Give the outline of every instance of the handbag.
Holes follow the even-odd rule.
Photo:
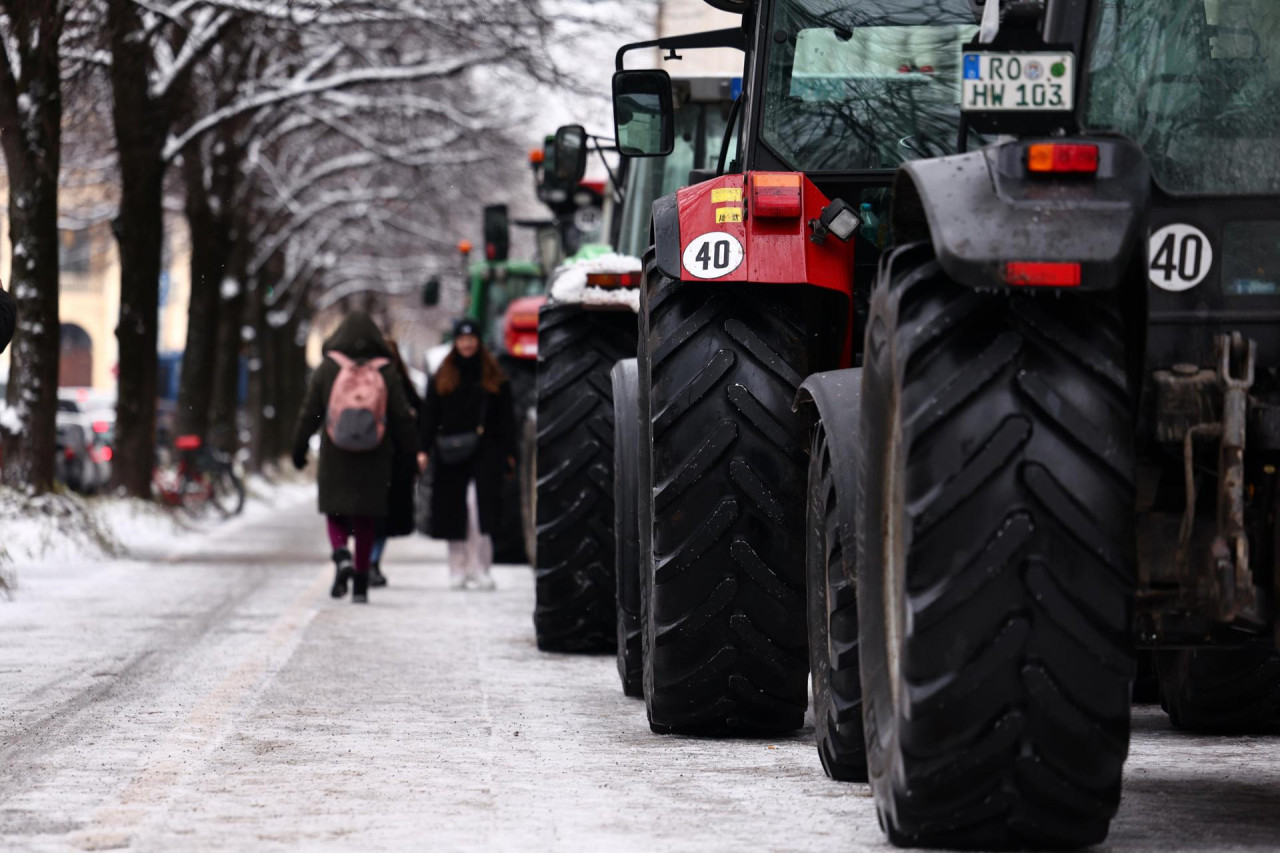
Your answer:
[[[473,431],[462,433],[437,435],[435,441],[436,458],[442,463],[448,465],[457,465],[469,461],[476,452],[483,434],[489,402],[489,394],[485,392],[478,426]]]

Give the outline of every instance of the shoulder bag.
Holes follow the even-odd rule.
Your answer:
[[[435,450],[437,461],[447,465],[457,465],[469,461],[478,449],[480,440],[484,433],[490,394],[486,391],[483,398],[479,422],[475,430],[462,433],[437,435],[435,441]]]

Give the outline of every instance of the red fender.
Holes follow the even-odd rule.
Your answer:
[[[706,283],[748,283],[813,286],[844,294],[852,312],[853,268],[853,245],[829,236],[821,245],[811,241],[809,221],[817,218],[830,201],[803,173],[750,172],[745,175],[727,175],[680,190],[677,194],[680,237],[680,272],[682,281]],[[753,211],[753,206],[770,205],[784,195],[783,206],[796,210],[794,200],[797,189],[801,200],[795,215],[787,211]],[[852,363],[852,321],[844,348],[846,363]]]
[[[539,310],[548,299],[545,295],[520,297],[509,304],[504,317],[504,346],[507,353],[516,359],[535,360],[538,352],[538,322]]]
[[[681,239],[682,281],[742,282],[811,285],[851,295],[853,278],[853,246],[830,237],[820,245],[810,240],[809,221],[818,217],[830,201],[803,173],[750,172],[745,175],[727,175],[680,190],[677,195]],[[702,270],[699,262],[692,269],[684,261],[689,248],[705,236],[718,233],[730,235],[742,246],[744,257],[731,271],[720,275],[716,269]],[[753,192],[767,193],[772,188],[757,186],[762,178],[766,181],[798,178],[801,201],[799,215],[788,217],[768,217],[752,215]]]

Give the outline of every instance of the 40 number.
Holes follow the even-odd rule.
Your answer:
[[[683,253],[683,264],[686,271],[695,278],[704,279],[713,279],[725,277],[737,270],[744,260],[744,249],[742,243],[733,235],[726,232],[711,232],[700,236],[691,241]]]
[[[1192,289],[1207,277],[1213,261],[1213,248],[1207,236],[1199,229],[1191,225],[1177,224],[1163,227],[1153,234],[1150,243],[1149,277],[1153,284],[1165,290],[1176,292]]]
[[[701,265],[701,271],[705,273],[714,270],[723,272],[730,268],[731,258],[731,243],[724,238],[713,243],[704,242],[695,256],[695,262]]]

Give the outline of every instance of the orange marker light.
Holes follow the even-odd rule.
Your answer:
[[[587,275],[587,285],[604,288],[635,287],[640,285],[641,273],[637,271],[628,273],[620,274],[591,273]]]
[[[1030,172],[1041,174],[1096,174],[1099,167],[1099,148],[1094,145],[1045,143],[1031,145],[1028,149],[1028,168]]]
[[[1082,282],[1082,265],[1077,263],[1010,262],[1006,264],[1005,279],[1009,285],[1020,286],[1063,287],[1079,287]]]
[[[542,165],[545,161],[545,152],[541,149],[532,149],[529,154],[529,160],[532,165]]]
[[[802,212],[802,199],[800,175],[792,173],[752,173],[751,178],[751,215],[762,218],[799,218]]]
[[[463,240],[458,245],[458,251],[464,255],[469,255],[471,252],[473,247],[471,242],[467,240]]]

